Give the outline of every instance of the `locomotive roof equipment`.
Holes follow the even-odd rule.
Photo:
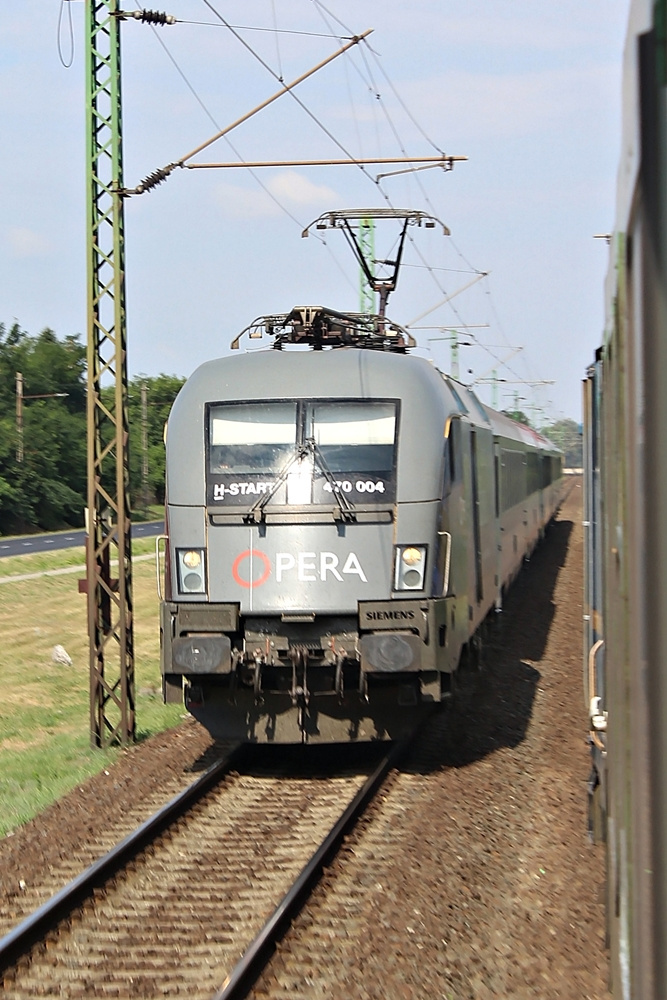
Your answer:
[[[350,209],[326,212],[303,230],[302,236],[307,237],[312,226],[321,231],[328,228],[342,230],[362,269],[369,287],[379,294],[379,315],[384,316],[389,295],[396,287],[408,226],[415,226],[433,229],[438,225],[442,226],[443,235],[451,235],[450,231],[440,220],[423,212],[406,209],[384,208],[372,208],[370,209]],[[394,220],[403,221],[396,254],[393,259],[369,260],[362,241],[362,234],[365,228],[382,220]],[[389,273],[384,276],[375,273],[375,265],[390,268]]]
[[[406,329],[388,321],[385,317],[355,313],[344,313],[318,306],[296,306],[289,313],[258,317],[230,343],[231,350],[239,350],[241,339],[247,334],[251,340],[261,338],[264,334],[274,338],[273,349],[280,350],[289,345],[309,346],[320,351],[326,347],[356,347],[399,352],[416,346],[416,341]]]

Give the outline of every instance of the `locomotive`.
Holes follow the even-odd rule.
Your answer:
[[[562,485],[561,453],[537,432],[485,407],[472,391],[413,354],[411,334],[384,318],[341,313],[320,307],[297,307],[288,314],[259,318],[247,332],[272,337],[272,346],[203,363],[186,382],[174,403],[166,430],[166,526],[164,598],[161,602],[161,661],[164,701],[182,701],[215,737],[252,742],[327,742],[395,739],[405,734],[428,708],[450,696],[461,656],[489,612],[502,606],[503,592],[539,540],[558,506]]]
[[[667,986],[667,641],[665,626],[667,619],[667,455],[665,407],[667,396],[667,217],[664,210],[667,173],[667,75],[665,71],[666,2],[632,1],[624,58],[622,151],[614,231],[608,238],[611,252],[605,291],[606,315],[604,338],[584,379],[585,509],[584,692],[590,720],[591,773],[589,784],[589,827],[593,840],[605,844],[607,859],[607,919],[614,1000],[663,1000]]]

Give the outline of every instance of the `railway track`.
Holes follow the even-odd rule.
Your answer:
[[[82,998],[91,996],[146,997],[187,995],[191,998],[230,1000],[244,996],[315,882],[404,749],[398,745],[375,752],[375,765],[370,774],[353,761],[341,766],[340,747],[335,770],[321,752],[291,760],[281,775],[243,748],[214,767],[0,940],[0,967],[8,1000],[39,996]]]
[[[459,1000],[489,1000],[496,997],[558,997],[564,1000],[608,1000],[603,901],[596,890],[604,880],[604,856],[587,844],[583,813],[589,764],[583,734],[587,719],[580,702],[582,491],[574,489],[548,538],[508,594],[504,612],[485,641],[482,672],[461,680],[456,712],[435,715],[364,813],[283,937],[249,995],[254,1000],[291,1000],[295,997],[329,997],[350,1000],[407,1000],[412,997],[455,997]],[[294,880],[278,869],[288,851],[300,852],[294,875],[327,830],[324,822],[305,845],[303,825],[317,817],[312,777],[297,760],[285,763],[278,780],[288,789],[283,806],[269,809],[254,795],[256,825],[238,815],[234,821],[247,840],[266,841],[266,851],[255,850],[241,871],[235,854],[221,860],[239,876],[204,927],[172,920],[173,932],[160,934],[159,922],[168,911],[156,905],[144,922],[155,926],[152,957],[166,972],[149,979],[147,942],[137,942],[134,955],[145,967],[130,969],[122,950],[125,917],[118,916],[114,882],[108,884],[96,922],[85,933],[106,935],[99,964],[85,979],[83,951],[70,960],[64,946],[52,937],[40,956],[38,946],[1,995],[9,997],[114,995],[121,998],[187,994],[211,998]],[[15,834],[3,856],[7,872],[0,916],[26,902],[30,890],[50,885],[66,852],[78,857],[90,848],[81,811],[100,810],[110,828],[133,815],[137,824],[158,806],[165,773],[182,783],[170,795],[192,780],[192,770],[212,761],[208,742],[188,740],[182,753],[175,732],[150,759],[162,778],[158,783],[144,759],[140,782],[128,780],[127,761],[106,778],[114,790],[99,797],[106,779],[69,796],[72,828],[81,834],[79,847],[62,808]],[[328,771],[329,790],[337,799],[331,822],[367,777],[340,758]],[[256,762],[225,779],[232,791],[263,781],[266,800],[276,772]],[[276,881],[261,914],[251,888],[272,870]],[[183,885],[195,892],[197,860],[175,877],[174,901]],[[254,914],[240,933],[238,912],[241,875],[246,902]],[[152,789],[150,809],[139,810],[137,788]],[[54,843],[43,863],[36,861],[38,844]],[[295,783],[301,783],[302,810],[295,809]],[[209,968],[212,947],[218,948],[215,968]],[[222,818],[222,836],[229,841],[229,825]],[[24,892],[16,888],[22,875],[28,884]],[[84,928],[79,916],[74,916],[74,930]]]

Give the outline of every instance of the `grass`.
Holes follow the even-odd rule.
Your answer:
[[[85,596],[78,593],[77,581],[84,571],[0,584],[0,775],[0,836],[21,824],[88,777],[103,769],[118,756],[119,749],[92,750],[89,743],[89,662]],[[133,568],[136,716],[139,739],[179,723],[184,707],[162,704],[159,662],[159,627],[154,560],[136,561]],[[59,551],[0,559],[0,577],[15,576],[84,565],[83,547]],[[53,662],[52,651],[56,644],[64,646],[72,660],[71,667]],[[134,556],[146,555],[154,550],[153,539],[138,539],[133,545]]]

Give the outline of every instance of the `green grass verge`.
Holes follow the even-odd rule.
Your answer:
[[[0,680],[3,696],[0,702],[0,836],[21,824],[88,777],[104,769],[121,752],[117,749],[102,751],[89,748],[89,665],[85,596],[78,593],[76,571],[60,576],[41,576],[0,585]],[[136,715],[138,735],[141,739],[177,724],[184,713],[183,706],[163,706],[160,692],[158,603],[153,559],[135,563],[133,567]],[[73,549],[0,559],[0,575],[4,578],[83,564],[83,549]],[[64,645],[73,663],[67,667],[52,661],[53,646]],[[154,550],[154,539],[139,539],[133,547],[137,556]]]

